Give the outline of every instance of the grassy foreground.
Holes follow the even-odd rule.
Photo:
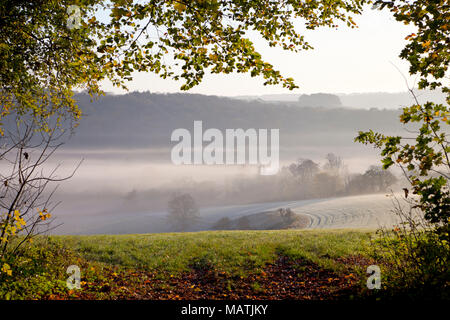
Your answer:
[[[371,263],[367,256],[373,231],[367,230],[329,230],[325,231],[280,230],[276,231],[223,231],[183,233],[130,235],[62,236],[43,237],[32,243],[21,258],[22,264],[14,270],[13,276],[4,280],[0,287],[1,298],[68,299],[276,299],[345,299],[362,297],[365,283],[365,267]],[[79,265],[81,273],[81,290],[67,290],[66,285],[66,268],[70,265]]]

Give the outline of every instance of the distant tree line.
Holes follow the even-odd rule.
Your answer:
[[[390,170],[386,170],[379,166],[370,166],[365,172],[350,174],[346,165],[342,158],[330,152],[325,158],[325,162],[321,165],[310,159],[299,159],[295,162],[283,167],[277,175],[269,176],[250,176],[232,179],[223,185],[205,182],[193,182],[189,184],[177,186],[184,192],[178,192],[172,195],[168,202],[169,216],[169,221],[176,231],[184,231],[197,222],[198,218],[197,202],[201,205],[213,205],[238,204],[277,201],[303,200],[321,198],[338,197],[385,192],[399,180]],[[217,229],[227,229],[231,227],[231,220],[226,218],[217,222]],[[249,220],[244,219],[235,221],[239,229],[249,229]]]
[[[397,182],[397,178],[391,171],[382,169],[382,166],[371,166],[363,173],[353,174],[349,174],[347,167],[341,158],[332,153],[326,154],[326,162],[322,166],[310,159],[300,159],[296,162],[282,169],[277,178],[283,187],[284,197],[295,199],[301,199],[320,198],[375,193],[384,192],[388,191],[388,188]]]

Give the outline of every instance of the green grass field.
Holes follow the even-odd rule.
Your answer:
[[[272,231],[218,231],[187,233],[124,235],[63,236],[39,237],[10,264],[14,266],[12,277],[0,280],[0,298],[15,299],[345,299],[351,297],[360,297],[364,290],[365,268],[371,261],[369,255],[370,241],[374,234],[374,230],[335,230],[317,231],[295,230],[276,230]],[[81,271],[81,290],[68,290],[66,284],[67,275],[66,270],[69,265],[78,265]]]
[[[338,270],[340,266],[335,259],[349,256],[366,255],[370,239],[374,231],[366,230],[337,230],[317,231],[280,230],[276,231],[217,231],[186,233],[127,235],[62,236],[54,237],[88,260],[127,268],[131,267],[164,273],[176,274],[188,270],[190,265],[195,262],[202,261],[229,273],[242,275],[254,271],[275,260],[279,254],[295,259],[304,259],[315,263],[321,266]]]

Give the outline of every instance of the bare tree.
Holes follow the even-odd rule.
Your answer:
[[[339,174],[341,170],[343,170],[345,166],[344,162],[341,157],[338,156],[333,153],[328,153],[325,158],[327,161],[324,166],[324,169],[329,171],[332,173]]]
[[[81,163],[67,176],[61,178],[56,175],[57,167],[49,168],[46,163],[59,147],[63,144],[62,139],[64,131],[52,127],[45,131],[37,131],[33,122],[21,121],[20,123],[16,121],[14,132],[9,131],[2,139],[0,158],[0,250],[0,258],[5,261],[9,255],[16,254],[20,247],[35,236],[49,231],[57,226],[52,225],[52,212],[58,204],[50,201],[58,185],[47,191],[50,184],[54,184],[71,178]]]

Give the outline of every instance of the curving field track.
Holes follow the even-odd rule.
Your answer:
[[[241,205],[209,207],[201,209],[199,222],[186,231],[198,231],[211,230],[213,226],[220,218],[227,217],[231,219],[235,219],[245,216],[249,216],[266,212],[269,213],[280,208],[291,208],[295,213],[300,214],[309,219],[308,229],[331,228],[376,228],[380,226],[392,226],[394,216],[391,212],[393,207],[392,199],[383,194],[369,195],[335,198],[260,203]],[[81,214],[61,215],[56,222],[64,224],[51,233],[57,234],[125,234],[171,232],[167,219],[167,212],[163,211],[155,212],[125,212],[112,210],[102,214]]]
[[[309,218],[310,222],[307,229],[332,228],[375,228],[383,226],[392,226],[395,222],[395,216],[392,212],[393,205],[392,198],[382,194],[357,196],[329,199],[326,201],[308,204],[292,208],[295,213],[303,215]]]

